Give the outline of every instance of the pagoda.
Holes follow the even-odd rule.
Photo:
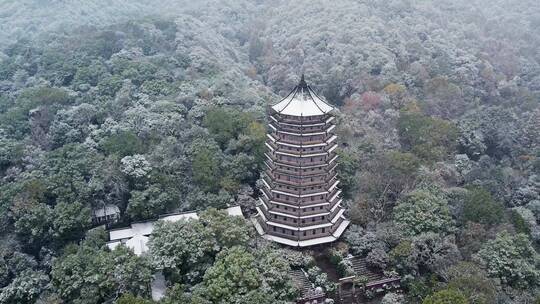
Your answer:
[[[333,112],[334,108],[312,90],[307,84],[302,76],[300,82],[284,99],[269,108],[269,131],[265,145],[267,149],[265,163],[266,167],[262,175],[263,184],[260,197],[256,207],[258,213],[253,219],[258,233],[269,240],[295,247],[303,247],[332,242],[339,238],[350,222],[344,217],[339,181],[336,171],[338,155],[336,154],[337,137],[334,133],[335,126]]]

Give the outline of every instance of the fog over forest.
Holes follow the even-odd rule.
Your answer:
[[[309,283],[328,294],[328,303],[340,303],[336,278],[355,274],[349,256],[359,257],[375,272],[400,279],[400,289],[377,294],[365,293],[361,303],[484,304],[540,304],[540,0],[251,0],[194,1],[166,0],[0,0],[0,304],[40,303],[111,304],[187,303],[192,304],[294,303],[303,293],[290,274],[302,268]],[[313,89],[335,107],[338,142],[338,173],[346,217],[352,222],[340,239],[315,250],[290,248],[259,238],[250,220],[261,193],[268,127],[267,109],[287,95],[298,83],[302,74]],[[139,256],[124,246],[110,250],[108,229],[156,219],[163,214],[199,210],[199,220],[159,221],[148,240],[148,253]],[[106,227],[96,222],[96,211],[106,205],[119,212],[116,222]],[[166,291],[161,301],[151,300],[156,272],[163,275]],[[224,208],[240,205],[247,219],[226,215]],[[334,263],[330,273],[319,259]],[[362,275],[353,283],[365,287]]]

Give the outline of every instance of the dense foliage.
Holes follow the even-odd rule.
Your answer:
[[[391,294],[384,300],[414,303],[531,303],[539,298],[540,194],[540,73],[539,2],[534,0],[382,1],[255,1],[145,1],[20,1],[1,2],[0,66],[0,303],[150,303],[148,285],[155,271],[163,271],[169,287],[166,303],[275,303],[291,301],[295,293],[286,274],[290,265],[298,267],[298,261],[268,245],[257,247],[249,223],[214,210],[237,204],[253,208],[258,177],[264,161],[265,108],[291,89],[303,71],[310,85],[337,106],[341,185],[352,224],[343,238],[352,254],[365,256],[371,266],[399,272],[406,295]],[[124,248],[111,251],[105,248],[103,231],[93,229],[92,211],[107,204],[120,208],[120,226],[174,211],[205,210],[197,221],[157,224],[147,257],[138,257]],[[312,267],[309,276],[331,291],[331,286],[318,268]]]

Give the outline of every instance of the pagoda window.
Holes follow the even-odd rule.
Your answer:
[[[297,223],[297,220],[295,219],[293,219],[293,223]]]
[[[271,226],[273,227],[273,231],[276,232],[276,227],[275,226]]]
[[[315,211],[315,207],[312,207],[311,210],[314,211]]]
[[[322,233],[325,233],[325,228],[322,228]]]
[[[285,235],[286,231],[283,227],[282,229],[282,233],[284,233]]]
[[[307,236],[305,235],[307,234],[305,230],[303,233],[303,236]]]
[[[284,209],[287,210],[288,210],[288,207],[285,206]]]
[[[291,234],[294,236],[295,235],[295,231],[291,231]]]
[[[316,229],[314,229],[313,231],[312,229],[312,234],[315,235],[316,233]]]
[[[274,214],[274,219],[277,219],[277,215]]]
[[[305,219],[302,219],[302,224],[305,224]]]
[[[286,221],[288,220],[287,217],[283,217],[283,220]]]
[[[312,220],[312,222],[315,222],[315,217],[313,217]]]

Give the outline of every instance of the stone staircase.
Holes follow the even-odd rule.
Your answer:
[[[380,272],[375,271],[369,268],[366,263],[365,258],[355,257],[354,256],[351,260],[354,271],[355,272],[357,276],[364,276],[368,278],[368,281],[374,281],[379,280],[383,278],[383,274]]]
[[[294,269],[296,270],[291,270],[289,273],[294,283],[299,289],[302,295],[306,295],[309,290],[313,289],[313,287],[307,276],[303,270],[301,269]]]

